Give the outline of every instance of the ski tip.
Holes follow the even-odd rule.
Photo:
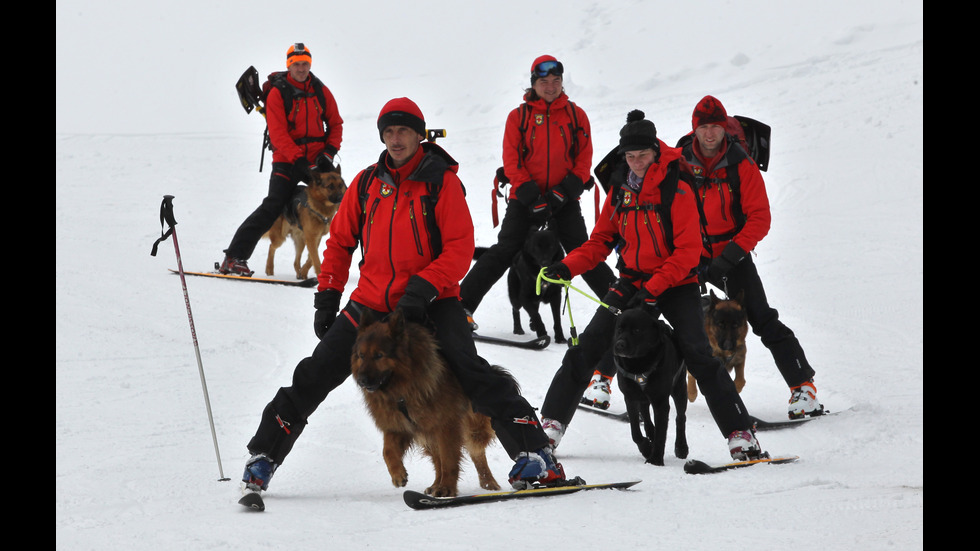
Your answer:
[[[712,467],[706,463],[700,460],[690,459],[684,465],[684,472],[690,474],[702,474],[712,472]]]
[[[240,505],[244,506],[247,510],[252,511],[260,512],[265,510],[264,501],[259,493],[255,492],[250,492],[242,497],[238,502]]]

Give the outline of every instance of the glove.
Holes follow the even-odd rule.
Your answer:
[[[569,268],[563,262],[559,262],[546,267],[545,267],[543,275],[549,279],[570,281],[572,278]]]
[[[629,281],[622,279],[616,279],[610,286],[606,294],[601,301],[611,308],[610,309],[614,308],[619,311],[626,309],[630,301],[637,293],[637,289]]]
[[[318,171],[317,165],[308,161],[305,157],[301,157],[294,162],[294,176],[299,180],[305,183],[310,184],[313,180],[313,171]]]
[[[418,323],[425,323],[427,316],[427,311],[428,307],[438,296],[438,290],[430,283],[423,278],[417,275],[413,275],[406,286],[405,293],[397,303],[396,308],[400,310],[406,320]]]
[[[630,299],[626,305],[626,309],[630,309],[640,307],[648,307],[652,309],[657,309],[657,300],[644,286]]]
[[[325,150],[317,155],[315,160],[315,164],[317,168],[320,172],[330,172],[335,170],[333,162],[333,156]]]
[[[747,253],[743,249],[733,242],[729,242],[718,257],[714,258],[709,265],[707,270],[707,274],[709,281],[721,281],[731,269],[739,263],[744,258]]]
[[[314,317],[314,330],[318,339],[321,339],[336,319],[338,313],[341,296],[340,292],[336,290],[325,290],[314,294],[314,306],[316,310]]]
[[[533,179],[522,184],[515,189],[514,193],[517,200],[529,208],[540,198],[540,192],[537,183]]]
[[[581,179],[570,172],[561,182],[550,190],[546,196],[552,214],[556,213],[570,200],[577,199],[582,193],[584,189],[584,185]]]

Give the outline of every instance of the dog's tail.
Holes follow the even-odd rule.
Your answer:
[[[520,393],[521,389],[519,384],[515,377],[506,369],[504,367],[497,365],[490,365],[490,368],[493,373],[503,376],[512,382],[514,388],[517,393]]]

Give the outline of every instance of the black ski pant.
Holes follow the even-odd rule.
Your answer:
[[[474,313],[485,295],[510,267],[516,255],[522,248],[532,228],[529,209],[518,201],[512,200],[508,202],[496,244],[483,253],[462,281],[460,287],[460,297],[464,308]],[[569,200],[552,218],[548,223],[548,228],[556,232],[565,251],[571,251],[589,239],[579,200]],[[581,275],[596,296],[604,296],[615,279],[615,275],[607,264],[601,262],[597,267]]]
[[[249,259],[263,234],[270,229],[275,220],[282,214],[295,192],[300,179],[294,176],[294,166],[289,163],[273,163],[268,192],[262,202],[243,222],[236,231],[229,246],[223,251],[232,258],[243,260]]]
[[[750,255],[746,255],[743,260],[728,272],[723,280],[709,282],[726,293],[728,298],[736,298],[740,292],[744,292],[743,303],[748,323],[756,335],[760,337],[762,344],[769,350],[778,369],[789,387],[794,387],[813,378],[815,372],[809,364],[799,341],[792,330],[779,320],[778,311],[769,305],[763,285],[757,269]]]
[[[456,298],[434,301],[427,310],[437,341],[446,345],[439,347],[450,370],[458,377],[464,392],[471,400],[474,411],[489,416],[498,439],[512,459],[520,452],[537,450],[548,444],[548,438],[542,430],[534,409],[521,395],[510,378],[491,371],[489,364],[478,354],[462,308]],[[266,453],[276,464],[282,464],[313,413],[332,390],[347,380],[351,373],[350,359],[361,313],[366,307],[349,301],[310,356],[300,361],[294,370],[291,386],[281,388],[264,410],[257,430],[247,447],[251,454]],[[375,312],[380,319],[385,312]]]
[[[752,425],[745,407],[729,375],[721,362],[713,356],[704,329],[704,314],[701,306],[699,286],[693,283],[669,289],[657,297],[657,304],[665,319],[672,327],[679,346],[679,351],[689,371],[696,379],[712,415],[722,435],[726,437],[733,431],[750,429]],[[607,308],[600,306],[580,337],[579,344],[567,351],[546,395],[540,417],[558,420],[566,426],[575,414],[577,404],[588,386],[596,366],[610,351],[614,337],[616,317]],[[611,292],[603,300],[606,304],[621,300]]]

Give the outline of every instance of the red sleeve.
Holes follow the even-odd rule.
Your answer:
[[[331,223],[318,279],[318,291],[331,289],[343,292],[348,279],[353,254],[359,244],[358,238],[361,207],[356,187],[347,191]],[[363,171],[357,174],[353,182],[359,181]]]
[[[343,120],[340,115],[339,111],[335,98],[327,87],[323,86],[324,97],[327,104],[324,108],[326,115],[327,129],[326,142],[325,147],[334,149],[332,151],[339,151],[342,142],[343,126]]]
[[[699,217],[695,199],[692,191],[686,182],[680,181],[671,206],[671,217],[673,229],[673,240],[674,250],[652,274],[650,280],[646,282],[645,288],[655,297],[689,277],[698,264],[701,254],[702,246]]]
[[[576,113],[578,124],[581,128],[578,132],[578,152],[575,158],[572,172],[584,182],[587,182],[591,176],[593,151],[593,144],[591,138],[591,128],[589,119],[584,110],[576,104],[574,106]]]
[[[619,238],[618,225],[618,217],[612,218],[616,216],[615,209],[611,204],[611,195],[607,194],[598,220],[593,228],[589,239],[585,243],[569,252],[563,262],[569,269],[572,276],[579,275],[593,268],[608,257],[612,250],[610,244],[617,243]]]
[[[503,165],[505,173],[511,183],[511,198],[515,197],[513,193],[519,185],[533,179],[521,162],[521,155],[524,146],[522,134],[520,130],[521,114],[522,107],[518,107],[509,114],[506,122],[503,143]]]
[[[756,163],[749,158],[738,164],[742,210],[746,218],[744,226],[734,238],[733,241],[746,252],[753,250],[760,241],[768,234],[771,224],[771,212],[764,181]]]
[[[303,156],[303,151],[295,143],[289,133],[285,110],[281,94],[278,88],[273,87],[268,94],[266,101],[266,110],[265,114],[268,127],[270,140],[277,153],[281,154],[289,162],[293,162]]]

